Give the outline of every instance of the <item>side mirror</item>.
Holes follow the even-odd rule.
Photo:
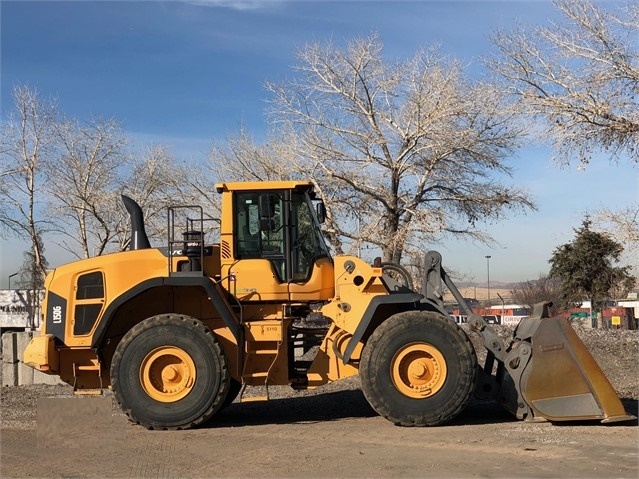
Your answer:
[[[326,211],[324,203],[321,201],[316,204],[316,212],[318,220],[320,223],[324,223],[326,219]]]

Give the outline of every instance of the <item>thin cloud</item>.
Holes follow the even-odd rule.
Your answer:
[[[279,5],[286,2],[283,0],[179,0],[185,3],[192,5],[210,7],[226,8],[243,11],[251,10],[255,10],[276,5]]]

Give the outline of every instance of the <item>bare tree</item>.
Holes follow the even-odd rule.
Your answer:
[[[299,175],[296,160],[295,146],[290,143],[291,137],[268,137],[262,145],[253,139],[242,126],[238,134],[229,136],[223,145],[215,144],[211,152],[211,176],[218,181],[254,181],[287,180]]]
[[[41,239],[43,234],[50,228],[51,223],[43,213],[42,195],[45,178],[44,163],[48,161],[55,141],[53,134],[57,116],[55,102],[42,99],[36,90],[26,86],[16,86],[13,91],[15,110],[6,122],[2,124],[3,146],[0,152],[2,163],[0,194],[3,206],[0,210],[0,221],[9,233],[29,241],[29,257],[33,264],[29,269],[35,281],[43,280],[46,274],[47,264]]]
[[[180,161],[173,156],[167,146],[153,145],[138,153],[133,154],[125,150],[127,139],[114,121],[95,121],[83,126],[74,121],[62,124],[58,129],[62,152],[60,159],[51,164],[52,176],[62,188],[51,195],[56,200],[51,208],[61,219],[61,224],[68,228],[61,234],[68,237],[63,246],[80,257],[89,257],[127,249],[130,242],[130,219],[121,200],[121,193],[136,199],[144,213],[146,230],[151,241],[156,244],[167,244],[167,207],[178,205],[200,205],[204,207],[205,218],[218,217],[217,195],[212,181],[202,175],[202,167]],[[217,229],[217,222],[209,228]],[[201,195],[205,190],[207,197]]]
[[[182,182],[191,195],[195,195],[194,202],[204,206],[208,218],[220,218],[220,195],[215,191],[214,184],[220,182],[247,181],[280,181],[294,179],[309,179],[301,177],[297,163],[295,144],[291,144],[292,137],[274,136],[267,137],[263,142],[259,142],[252,138],[243,126],[237,134],[230,135],[221,143],[215,143],[211,149],[209,163],[203,166],[193,165],[181,174]]]
[[[108,120],[92,120],[84,125],[75,120],[65,120],[58,123],[56,133],[59,146],[59,154],[46,164],[50,180],[47,188],[52,200],[50,211],[58,220],[59,228],[57,232],[62,238],[61,246],[79,258],[87,258],[100,255],[105,251],[114,234],[113,212],[109,205],[118,187],[120,173],[119,168],[123,161],[126,140],[116,122]]]
[[[593,152],[605,151],[617,158],[627,157],[630,162],[639,164],[639,51],[636,46],[639,33],[639,1],[630,0],[617,10],[605,9],[587,0],[557,0],[555,4],[561,16],[561,21],[544,26],[521,27],[516,31],[501,31],[493,38],[500,55],[488,62],[490,67],[502,77],[504,88],[516,96],[519,106],[527,119],[537,120],[539,137],[552,140],[562,163],[567,163],[576,156],[584,168],[590,160]],[[604,210],[592,213],[593,221],[599,230],[612,234],[614,239],[623,245],[631,258],[639,254],[638,223],[639,205],[633,204],[620,211]],[[635,259],[634,268],[639,267]]]
[[[141,154],[132,154],[126,150],[127,139],[116,122],[111,120],[92,120],[84,124],[74,119],[59,119],[54,102],[44,102],[35,91],[23,86],[15,89],[16,114],[1,124],[0,147],[0,197],[4,201],[0,213],[1,233],[31,238],[32,247],[24,258],[34,262],[34,267],[22,268],[23,284],[42,284],[47,266],[44,256],[45,233],[56,233],[54,240],[78,257],[83,258],[126,249],[130,239],[129,218],[120,198],[121,192],[130,195],[140,203],[144,212],[149,236],[156,241],[166,242],[167,219],[166,206],[178,204],[202,204],[200,191],[205,191],[202,169],[176,160],[166,147],[160,145],[152,146]],[[211,203],[205,206],[206,218],[211,217],[211,210],[218,212],[216,194],[211,180],[206,187]]]
[[[440,240],[447,235],[464,236],[487,242],[492,240],[487,232],[478,228],[479,222],[499,219],[506,210],[526,210],[534,207],[524,190],[500,182],[511,173],[505,161],[515,150],[520,133],[511,127],[509,110],[499,91],[489,85],[468,80],[459,63],[440,56],[436,51],[419,51],[411,60],[390,64],[382,59],[382,44],[376,35],[353,40],[344,51],[332,44],[311,44],[301,50],[295,78],[281,84],[269,83],[266,88],[273,94],[272,117],[282,136],[290,136],[297,149],[297,162],[303,174],[317,183],[329,209],[328,235],[338,252],[349,242],[356,246],[366,243],[381,249],[385,261],[399,263],[405,250]]]
[[[631,162],[639,162],[639,50],[636,45],[639,32],[639,2],[631,0],[619,11],[606,10],[587,0],[556,0],[555,5],[563,17],[561,21],[544,26],[521,27],[515,31],[500,31],[492,39],[499,51],[499,56],[488,61],[489,66],[503,78],[503,87],[518,98],[521,111],[539,121],[539,138],[552,140],[564,163],[577,156],[583,166],[589,162],[593,151],[607,151],[618,157],[626,154]]]
[[[207,219],[211,217],[210,208],[196,189],[197,184],[204,192],[204,186],[198,182],[202,168],[198,165],[188,164],[175,158],[167,146],[161,145],[152,145],[141,155],[129,156],[126,165],[127,176],[122,179],[121,192],[137,200],[143,211],[147,233],[152,242],[165,244],[167,240],[167,207],[178,205],[202,205]],[[118,250],[124,250],[129,246],[130,234],[129,218],[122,204],[119,193],[114,192],[113,199],[109,204],[113,209],[115,235],[114,240]],[[217,195],[212,182],[208,186],[208,195]]]
[[[510,291],[514,302],[526,308],[528,313],[532,313],[534,305],[543,301],[553,301],[554,311],[559,312],[565,309],[565,307],[560,290],[560,284],[558,280],[551,278],[547,275],[541,275],[537,280],[530,280],[519,283]]]
[[[591,217],[595,229],[601,232],[605,232],[624,247],[624,255],[631,259],[631,265],[634,269],[635,275],[639,275],[639,203],[636,203],[618,211],[614,211],[609,209],[603,209],[593,213]]]
[[[43,259],[40,265],[34,256],[34,248],[23,252],[24,260],[20,272],[18,288],[24,290],[17,293],[21,298],[22,304],[26,307],[27,319],[25,326],[31,330],[40,326],[39,320],[42,295],[41,292],[44,287],[45,278],[41,271],[42,267],[47,268],[48,264],[47,260]],[[41,257],[44,258],[44,246],[41,239],[38,234],[36,238],[38,249],[41,253]]]

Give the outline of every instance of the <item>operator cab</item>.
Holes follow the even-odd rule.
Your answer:
[[[325,205],[316,197],[310,182],[286,182],[226,183],[216,185],[217,191],[223,194],[222,206],[223,214],[221,239],[222,245],[222,276],[228,275],[235,283],[230,285],[231,292],[244,300],[291,301],[325,300],[332,296],[333,286],[332,258],[319,226],[325,219]]]
[[[263,258],[270,261],[280,282],[305,282],[310,278],[315,261],[321,257],[331,257],[318,225],[323,218],[323,203],[319,202],[313,203],[308,191],[285,191],[249,192],[238,192],[235,197],[235,222],[237,251],[236,258],[241,259]]]

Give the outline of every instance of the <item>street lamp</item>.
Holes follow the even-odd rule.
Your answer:
[[[490,274],[489,261],[491,257],[490,255],[486,255],[485,257],[487,260],[487,280],[488,300],[488,306],[489,308],[491,303],[490,300]]]
[[[17,272],[8,276],[8,289],[11,290],[11,278],[17,275],[19,273]]]
[[[501,301],[502,305],[502,316],[504,315],[505,303],[503,298],[498,292],[497,295]]]

